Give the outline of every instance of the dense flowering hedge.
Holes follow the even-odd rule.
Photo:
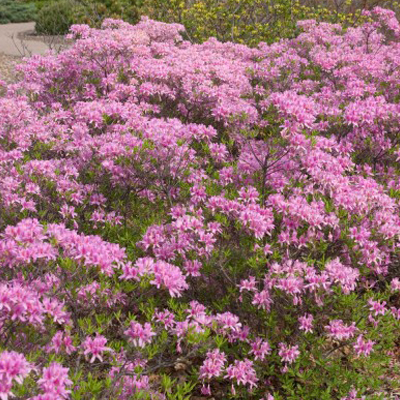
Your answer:
[[[369,16],[373,22],[343,31],[341,26],[307,20],[298,24],[303,31],[298,38],[255,48],[210,40],[199,46],[181,40],[182,26],[143,19],[135,26],[107,19],[99,31],[80,24],[72,28],[75,45],[58,55],[34,56],[20,66],[20,82],[1,86],[0,113],[0,398],[36,399],[196,399],[362,399],[389,398],[398,387],[398,344],[400,329],[400,176],[399,172],[400,24],[391,12],[377,7]]]

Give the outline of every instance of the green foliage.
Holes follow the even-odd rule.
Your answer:
[[[98,25],[102,19],[110,17],[124,20],[131,23],[136,23],[139,19],[138,9],[136,0],[88,0],[85,4],[85,8],[82,8],[80,14],[76,16],[77,20],[81,23],[86,23],[90,25]]]
[[[139,20],[141,15],[146,15],[153,19],[166,22],[183,24],[186,29],[188,39],[195,42],[202,42],[213,36],[222,41],[230,41],[255,45],[263,41],[270,43],[281,38],[290,38],[295,36],[300,32],[296,26],[297,21],[305,19],[314,19],[321,21],[340,23],[346,26],[354,26],[364,21],[361,11],[376,6],[391,8],[400,14],[400,3],[383,0],[348,0],[339,2],[331,0],[175,0],[36,0],[38,8],[44,10],[38,18],[45,19],[46,23],[38,24],[38,31],[44,33],[40,25],[47,26],[47,30],[53,33],[63,34],[67,31],[66,24],[83,23],[98,27],[104,18],[119,18],[131,23],[135,23]],[[61,15],[57,12],[58,6],[63,10]],[[68,14],[64,7],[68,4]]]
[[[32,3],[24,3],[20,1],[14,0],[0,0],[0,24],[12,23],[32,21],[34,19],[36,11],[36,6]]]
[[[124,20],[135,24],[139,18],[138,10],[135,0],[36,0],[35,3],[39,10],[36,21],[36,32],[43,34],[64,34],[68,32],[69,27],[73,24],[88,24],[95,27],[100,26],[102,20],[106,18],[115,18]]]
[[[313,19],[329,22],[339,22],[347,26],[355,25],[363,21],[361,10],[378,5],[400,11],[398,2],[365,0],[365,1],[354,0],[337,2],[332,0],[314,1],[310,0],[183,0],[137,0],[139,10],[141,15],[147,15],[153,19],[168,22],[179,22],[185,26],[189,39],[200,43],[212,36],[222,41],[230,41],[255,45],[262,41],[270,43],[278,39],[294,37],[298,32],[295,22],[305,19]]]

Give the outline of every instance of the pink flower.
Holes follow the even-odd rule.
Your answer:
[[[354,349],[356,352],[357,356],[363,355],[367,356],[372,352],[373,346],[375,342],[371,340],[364,340],[363,336],[359,335],[355,344],[354,345]]]
[[[170,328],[174,326],[176,322],[174,314],[172,313],[168,310],[163,310],[165,311],[156,311],[153,318],[158,322],[164,324],[165,328]]]
[[[9,352],[4,350],[0,355],[0,398],[3,400],[7,400],[8,396],[12,396],[11,391],[14,379],[17,383],[22,384],[23,380],[27,377],[33,368],[27,361],[23,355],[13,351]]]
[[[392,279],[391,283],[391,287],[392,291],[394,291],[399,290],[400,292],[400,280],[399,278],[396,278]]]
[[[299,356],[300,355],[300,351],[298,349],[298,345],[292,346],[286,344],[282,342],[280,343],[279,344],[279,351],[278,353],[281,358],[282,362],[286,362],[290,364],[294,362]]]
[[[106,351],[112,351],[112,349],[104,346],[107,342],[107,339],[103,336],[97,334],[95,338],[87,337],[82,346],[84,350],[84,355],[88,355],[91,354],[92,356],[90,360],[90,363],[92,363],[98,358],[100,362],[103,362],[102,354]]]
[[[200,379],[210,379],[214,377],[218,377],[221,375],[224,365],[226,361],[226,357],[224,353],[219,351],[219,348],[208,352],[205,360],[200,368]]]
[[[124,334],[128,336],[129,340],[133,343],[134,346],[143,347],[147,344],[151,343],[152,339],[156,334],[152,329],[151,325],[148,322],[143,325],[139,323],[132,320],[128,329],[124,331]]]
[[[163,261],[157,261],[153,266],[154,279],[150,283],[154,285],[158,288],[162,286],[167,288],[172,298],[173,297],[180,297],[183,291],[187,289],[188,285],[186,281],[184,276],[179,268],[171,264],[169,264]]]
[[[325,267],[325,270],[330,278],[331,278],[333,282],[340,284],[342,288],[344,293],[347,294],[354,290],[356,288],[356,284],[360,274],[358,270],[350,267],[345,267],[339,260],[338,258],[327,263]]]
[[[346,340],[354,336],[354,335],[357,330],[357,329],[354,322],[350,325],[348,325],[344,324],[342,320],[333,320],[329,322],[329,325],[325,326],[325,329],[329,332],[329,336],[330,336],[338,340]]]
[[[267,243],[264,247],[263,250],[264,254],[266,255],[273,254],[273,251],[271,249],[271,245]]]
[[[253,299],[252,304],[257,305],[258,308],[266,309],[267,311],[270,310],[271,305],[273,302],[271,295],[268,289],[265,289],[260,292],[256,292]]]
[[[184,267],[188,275],[195,277],[197,277],[201,276],[200,269],[202,268],[202,264],[197,260],[188,260],[184,263]]]
[[[257,282],[254,276],[249,276],[249,278],[241,281],[239,287],[241,292],[244,290],[253,291],[257,291]]]
[[[303,279],[297,277],[291,276],[288,277],[279,279],[279,283],[275,286],[278,288],[282,290],[286,293],[292,295],[296,295],[301,293],[303,289],[304,285],[304,283]]]
[[[236,360],[233,364],[229,365],[226,370],[227,373],[225,377],[232,380],[236,380],[238,384],[248,385],[252,388],[257,386],[258,379],[255,371],[253,367],[253,362],[247,359],[243,360],[245,361],[240,361]]]
[[[218,314],[215,318],[215,319],[223,332],[236,331],[240,331],[242,327],[242,325],[240,322],[239,317],[229,312],[224,312],[226,313]]]
[[[68,373],[69,369],[62,367],[59,363],[54,362],[48,367],[43,369],[42,378],[37,381],[42,390],[47,394],[56,395],[62,398],[67,398],[70,391],[66,390],[66,386],[70,386],[73,382],[68,378]]]
[[[313,332],[313,328],[312,330],[313,324],[313,316],[310,314],[306,314],[300,317],[299,316],[299,321],[300,325],[299,329],[305,331],[306,333],[309,332]]]
[[[383,315],[386,313],[387,309],[385,307],[386,303],[384,300],[383,302],[377,301],[372,300],[374,299],[369,299],[368,302],[370,305],[371,306],[369,310],[374,312],[375,317],[376,316],[379,315]]]
[[[70,354],[76,350],[76,349],[72,344],[72,339],[69,335],[64,333],[65,332],[58,331],[53,337],[51,343],[51,345],[49,345],[49,351],[53,350],[54,352],[59,353],[62,351],[63,347],[64,347],[66,354]]]
[[[264,341],[260,338],[258,338],[251,342],[251,349],[249,353],[254,355],[254,359],[263,361],[267,355],[271,352],[270,344],[266,341]]]
[[[207,386],[203,384],[201,390],[201,394],[205,396],[211,396],[212,393],[211,390],[209,383]]]
[[[365,396],[359,397],[358,396],[357,390],[353,388],[347,395],[347,396],[341,398],[341,400],[364,400],[366,399]]]

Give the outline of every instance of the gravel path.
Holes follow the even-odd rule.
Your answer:
[[[43,54],[48,50],[48,46],[43,41],[37,40],[25,40],[23,36],[35,30],[34,29],[35,22],[24,23],[6,24],[0,25],[0,80],[3,80],[7,82],[12,82],[15,76],[14,71],[14,63],[20,61],[23,56],[29,56],[33,54]]]
[[[45,54],[50,48],[57,52],[69,45],[62,37],[52,36],[33,36],[35,26],[35,22],[17,23],[0,25],[0,79],[9,82],[13,81],[15,76],[13,67],[14,63],[20,61],[24,57],[28,57],[34,54]]]
[[[34,31],[35,26],[35,22],[29,22],[27,23],[17,23],[0,25],[0,53],[12,56],[29,56],[33,54],[43,54],[50,48],[42,40],[38,39],[27,40],[23,39],[24,35]]]

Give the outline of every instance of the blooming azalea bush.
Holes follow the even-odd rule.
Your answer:
[[[157,22],[144,18],[135,26],[116,20],[106,20],[100,30],[77,24],[71,30],[74,46],[57,55],[35,56],[19,66],[20,80],[12,85],[2,83],[0,103],[0,398],[43,399],[187,399],[196,397],[226,399],[389,399],[398,387],[398,339],[400,331],[399,208],[400,189],[398,124],[399,118],[399,23],[392,12],[379,8],[365,14],[371,22],[344,31],[341,26],[306,20],[298,24],[303,32],[296,38],[253,48],[211,39],[198,46],[182,40],[182,25]]]

